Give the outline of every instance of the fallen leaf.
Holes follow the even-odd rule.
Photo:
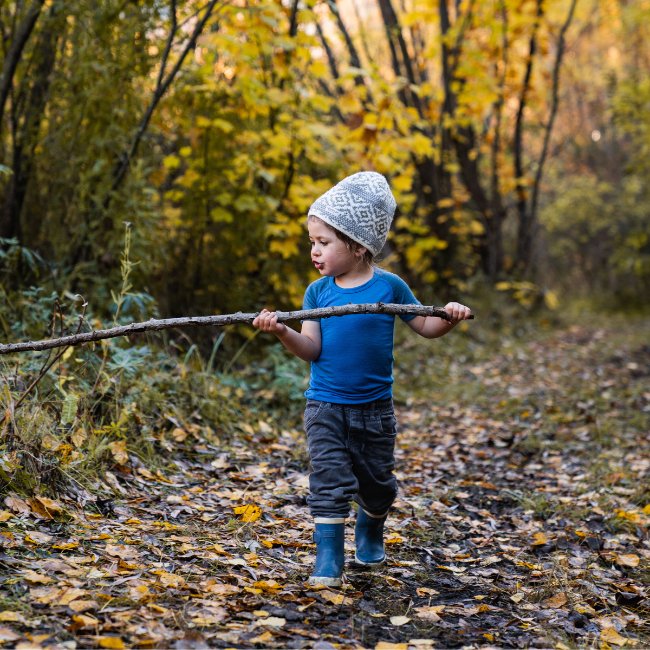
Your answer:
[[[17,640],[22,637],[16,633],[11,629],[7,627],[0,627],[0,642],[12,642]]]
[[[57,502],[46,497],[39,496],[29,499],[28,502],[33,513],[44,519],[54,519],[56,515],[58,515],[64,512],[64,508]]]
[[[25,580],[33,584],[50,584],[53,580],[51,577],[40,574],[33,570],[25,570],[22,575]]]
[[[36,531],[32,531],[26,535],[24,539],[26,542],[31,543],[36,545],[47,544],[51,542],[53,538],[51,535],[44,533]]]
[[[23,615],[19,612],[9,610],[5,610],[0,613],[0,622],[7,622],[5,623],[12,622],[23,623],[25,620]]]
[[[463,573],[467,571],[467,569],[463,567],[457,567],[452,565],[446,566],[448,565],[437,565],[436,568],[454,573]]]
[[[622,566],[632,567],[633,568],[638,566],[640,562],[640,557],[634,554],[622,554],[616,556],[614,561],[618,564]]]
[[[79,547],[79,542],[75,541],[71,541],[73,542],[69,542],[58,544],[53,544],[52,547],[53,549],[62,550],[70,550]]]
[[[510,596],[510,601],[511,600],[516,603],[519,603],[525,596],[526,595],[522,592],[516,592],[516,593]]]
[[[155,570],[151,572],[158,576],[161,583],[166,587],[178,588],[184,586],[186,581],[183,577],[172,573],[167,572],[163,570]]]
[[[616,509],[615,512],[617,517],[622,518],[620,519],[625,519],[634,523],[639,523],[641,520],[639,513],[635,511],[626,511],[623,509]]]
[[[411,619],[405,616],[393,616],[389,619],[391,623],[391,624],[395,626],[401,626],[406,624],[410,622],[412,620]]]
[[[284,587],[273,579],[268,581],[261,581],[255,582],[253,586],[260,589],[265,592],[272,593],[276,593]]]
[[[121,558],[125,560],[132,560],[139,559],[140,555],[138,551],[134,546],[124,545],[120,545],[106,544],[106,553],[111,556]]]
[[[126,647],[124,643],[120,637],[107,636],[103,636],[97,638],[98,645],[103,648],[107,648],[117,650],[121,650]]]
[[[6,510],[2,510],[4,511],[0,511],[0,522],[5,522],[14,517],[14,514]]]
[[[436,590],[431,588],[425,587],[418,587],[416,590],[417,595],[422,597],[430,595],[436,595],[440,592]]]
[[[252,504],[247,505],[234,507],[233,510],[236,515],[240,515],[240,520],[247,523],[255,522],[261,517],[262,511],[260,507]]]
[[[374,650],[408,650],[408,643],[395,643],[380,641],[375,646]]]
[[[441,620],[439,614],[443,612],[445,608],[445,605],[437,605],[435,606],[425,606],[415,607],[413,611],[415,611],[418,617],[432,622],[436,622]]]
[[[277,628],[282,627],[286,624],[286,619],[281,617],[277,617],[269,616],[270,617],[261,618],[254,624],[257,625]]]
[[[5,505],[11,510],[18,513],[23,514],[30,514],[31,510],[27,502],[17,497],[13,496],[7,496],[4,501]]]
[[[612,644],[619,646],[623,646],[627,644],[629,640],[621,635],[612,627],[607,627],[601,631],[600,640]]]
[[[126,465],[128,462],[128,457],[126,441],[124,439],[119,441],[115,441],[109,444],[108,446],[116,462],[122,465]]]
[[[540,546],[544,545],[548,543],[548,539],[545,533],[541,532],[536,532],[533,536],[533,542],[530,544],[533,546]]]
[[[251,638],[248,642],[255,645],[260,645],[264,647],[268,646],[273,639],[273,634],[267,630],[258,636]]]
[[[82,614],[76,614],[72,616],[73,623],[75,623],[75,627],[78,628],[95,627],[99,625],[99,621],[96,617],[89,616]]]
[[[98,609],[99,606],[97,602],[92,600],[75,600],[68,603],[68,607],[75,613],[82,613],[89,610]]]
[[[566,594],[564,592],[560,592],[552,597],[546,599],[541,603],[543,607],[548,608],[559,608],[565,605],[568,601]]]

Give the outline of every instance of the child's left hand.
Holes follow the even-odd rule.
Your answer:
[[[466,306],[456,302],[451,302],[445,305],[444,309],[450,317],[450,322],[454,324],[458,323],[459,321],[469,319],[471,315],[471,309]]]

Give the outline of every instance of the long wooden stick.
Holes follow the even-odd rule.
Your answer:
[[[238,312],[233,314],[210,316],[184,317],[165,319],[152,319],[127,325],[75,334],[52,339],[0,345],[0,355],[28,351],[40,351],[60,347],[74,346],[105,339],[151,331],[192,326],[214,326],[218,327],[238,323],[251,323],[259,313],[246,313]],[[279,322],[303,319],[317,319],[354,314],[378,314],[435,316],[450,321],[448,314],[441,308],[430,306],[380,303],[352,304],[342,306],[285,312],[277,311]]]

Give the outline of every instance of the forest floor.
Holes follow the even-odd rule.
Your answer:
[[[176,429],[175,436],[184,452],[169,459],[168,471],[156,471],[131,462],[102,478],[114,494],[77,504],[66,498],[7,496],[0,516],[0,646],[22,648],[378,648],[507,648],[650,647],[650,537],[650,455],[648,449],[650,405],[650,322],[639,319],[627,324],[604,321],[541,332],[524,340],[504,337],[498,345],[472,344],[440,361],[433,343],[406,340],[399,349],[397,409],[401,426],[398,444],[399,498],[387,522],[387,564],[372,571],[353,568],[353,516],[347,526],[347,566],[343,588],[312,588],[305,583],[313,562],[312,528],[305,505],[307,470],[303,434],[298,427],[278,431],[264,420],[242,424],[242,435],[217,444],[199,439],[192,430]]]

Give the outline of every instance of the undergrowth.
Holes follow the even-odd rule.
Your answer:
[[[230,332],[215,331],[211,346],[198,345],[188,332],[109,339],[93,344],[0,358],[0,495],[12,492],[26,494],[84,490],[94,493],[103,486],[102,478],[108,470],[161,469],[182,453],[186,457],[224,446],[236,438],[276,436],[284,430],[299,428],[308,371],[307,364],[287,354],[279,343],[270,341],[262,348],[252,328],[245,328],[246,338],[239,332],[231,339],[245,342],[237,346],[223,344]],[[621,423],[634,428],[644,426],[648,414],[621,417],[597,383],[582,381],[579,368],[575,370],[577,393],[550,386],[533,393],[517,385],[533,375],[543,376],[546,362],[540,358],[539,367],[529,367],[517,351],[523,340],[528,344],[554,335],[563,321],[557,311],[526,311],[503,292],[491,291],[469,301],[477,315],[476,321],[460,324],[454,333],[436,341],[424,341],[398,322],[395,397],[399,405],[422,401],[452,409],[456,403],[488,404],[497,416],[513,425],[497,444],[512,444],[526,459],[572,442],[574,435],[599,438],[601,452],[588,469],[598,481],[601,461],[609,463],[608,448],[617,447],[616,429]],[[32,288],[1,289],[5,298],[0,320],[3,341],[39,339],[157,317],[155,302],[148,294],[135,292],[131,284],[130,235],[127,227],[122,263],[122,284],[114,295],[110,318],[96,316],[81,296]],[[15,253],[21,264],[34,263],[33,274],[37,277],[37,260]],[[506,365],[490,365],[496,351],[509,360]],[[511,386],[504,392],[503,374],[512,374]],[[635,344],[642,346],[642,331]],[[578,327],[573,336],[582,336]]]

